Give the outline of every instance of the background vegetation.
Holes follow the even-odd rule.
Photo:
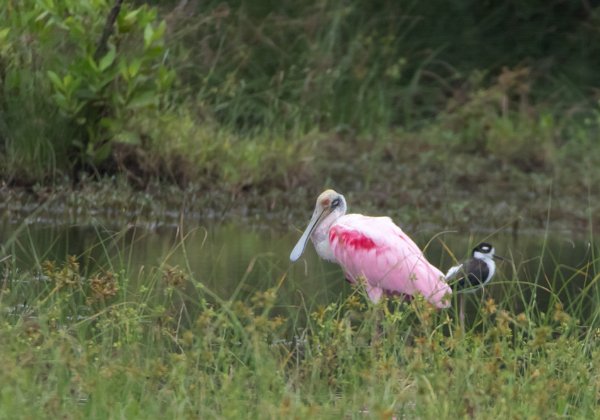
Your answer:
[[[307,2],[231,1],[123,2],[114,24],[108,16],[120,1],[100,0],[9,0],[0,12],[0,141],[2,177],[11,184],[53,183],[65,178],[78,180],[82,171],[96,175],[125,173],[135,185],[145,187],[149,179],[162,178],[181,184],[203,183],[233,191],[251,188],[278,188],[293,185],[318,186],[329,172],[318,163],[335,160],[338,149],[369,150],[368,160],[384,161],[387,149],[399,143],[410,152],[435,149],[445,161],[458,154],[492,157],[526,172],[547,170],[575,159],[597,163],[596,139],[600,117],[597,101],[600,29],[599,9],[589,2],[539,1],[490,3],[467,0],[453,2],[312,0]],[[351,153],[345,163],[352,167],[358,159]]]

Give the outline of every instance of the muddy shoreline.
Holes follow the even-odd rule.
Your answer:
[[[253,189],[235,193],[192,186],[183,189],[177,186],[157,182],[144,190],[136,190],[124,182],[111,178],[87,183],[78,187],[68,185],[34,188],[6,187],[0,188],[0,218],[5,223],[36,223],[52,225],[88,225],[97,224],[117,229],[132,224],[150,229],[178,227],[182,222],[189,226],[211,223],[236,222],[285,230],[305,224],[320,187],[298,187],[292,192],[275,189],[266,193]],[[600,221],[597,205],[593,200],[583,203],[571,194],[563,194],[555,186],[554,191],[541,185],[528,184],[528,190],[487,182],[471,190],[460,188],[450,188],[442,182],[436,187],[429,185],[414,185],[396,192],[392,191],[389,183],[371,183],[368,188],[359,185],[353,190],[343,185],[333,187],[346,195],[351,211],[375,215],[387,215],[410,230],[442,231],[447,230],[487,232],[540,233],[548,230],[554,233],[565,232],[578,236],[589,234],[593,226]]]

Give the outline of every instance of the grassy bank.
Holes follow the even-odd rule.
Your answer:
[[[120,251],[100,269],[87,269],[83,257],[54,261],[37,261],[38,268],[19,271],[11,258],[2,262],[2,285],[0,291],[0,379],[4,385],[0,397],[0,415],[9,418],[41,417],[92,418],[120,417],[285,418],[312,416],[321,418],[464,417],[594,417],[600,392],[599,311],[600,292],[593,254],[565,278],[562,270],[516,275],[507,267],[506,280],[496,279],[502,298],[472,299],[476,311],[468,318],[464,332],[458,324],[456,301],[450,310],[437,311],[418,299],[410,303],[395,301],[374,308],[359,290],[345,299],[314,307],[296,292],[292,301],[282,301],[282,290],[290,287],[285,271],[271,274],[269,289],[248,289],[226,301],[213,294],[201,279],[208,273],[193,273],[184,266],[168,266],[168,260],[142,269],[127,266],[127,247],[108,241],[100,246]],[[547,300],[537,301],[535,290],[546,293]]]
[[[400,132],[385,135],[386,142],[367,142],[350,134],[325,135],[317,133],[305,136],[295,147],[282,139],[260,150],[245,141],[225,153],[237,164],[231,167],[221,155],[210,159],[214,174],[182,184],[171,181],[122,174],[110,177],[82,177],[77,184],[65,179],[50,186],[40,183],[29,186],[4,185],[0,189],[0,214],[10,219],[20,219],[35,211],[37,217],[56,224],[75,223],[80,224],[99,223],[116,227],[129,221],[152,225],[177,225],[182,216],[190,222],[240,219],[287,229],[291,225],[303,225],[312,210],[317,194],[325,188],[334,188],[346,196],[351,212],[390,216],[411,231],[428,228],[470,231],[497,229],[518,232],[549,229],[554,232],[569,231],[586,235],[600,223],[598,195],[600,157],[591,142],[577,147],[580,152],[573,154],[571,149],[553,149],[540,166],[534,170],[489,154],[448,147],[433,140],[437,132],[420,134]],[[519,156],[536,150],[528,150],[528,137]],[[284,149],[287,155],[278,153],[278,147]]]

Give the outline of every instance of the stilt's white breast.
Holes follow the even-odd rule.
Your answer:
[[[487,266],[489,271],[487,279],[485,279],[485,281],[486,283],[490,281],[493,277],[495,273],[496,264],[495,263],[492,258],[485,258],[483,261],[485,262]]]

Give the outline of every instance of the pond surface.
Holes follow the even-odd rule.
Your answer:
[[[39,271],[40,263],[45,260],[53,260],[60,264],[69,255],[77,256],[84,274],[100,270],[125,271],[134,282],[146,282],[150,272],[178,266],[221,298],[243,298],[257,291],[273,287],[283,278],[278,300],[282,307],[293,308],[301,305],[309,308],[339,300],[343,296],[353,292],[338,266],[319,259],[310,243],[301,259],[293,265],[289,263],[289,254],[302,232],[291,226],[287,230],[269,228],[266,223],[258,223],[254,226],[239,224],[217,224],[213,223],[180,229],[169,228],[147,229],[124,224],[122,229],[110,229],[100,226],[64,226],[16,223],[5,220],[0,223],[0,236],[6,245],[2,256],[11,255],[16,266],[23,270]],[[431,262],[445,272],[455,261],[445,248],[442,242],[460,259],[466,257],[473,246],[483,240],[493,243],[498,254],[511,259],[500,263],[496,276],[485,292],[497,300],[514,299],[513,310],[520,310],[535,290],[539,291],[536,297],[538,304],[547,304],[552,289],[563,300],[573,301],[596,277],[593,265],[595,249],[583,238],[578,239],[564,235],[523,234],[516,236],[508,234],[469,234],[426,232],[414,232],[404,229],[422,248],[426,246],[426,255]],[[471,300],[471,307],[482,295],[478,291]],[[582,301],[578,304],[591,305]]]

